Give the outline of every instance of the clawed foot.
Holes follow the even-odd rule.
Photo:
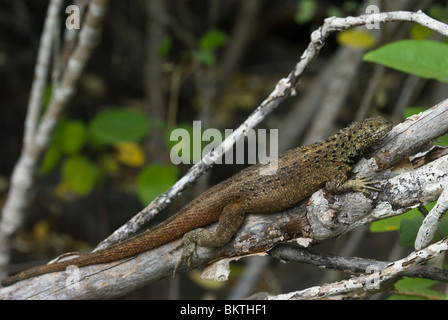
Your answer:
[[[352,189],[353,191],[362,192],[367,195],[369,189],[370,190],[376,191],[380,191],[382,190],[372,186],[380,182],[379,181],[375,181],[370,178],[369,178],[362,177],[351,180],[352,184]]]
[[[175,277],[176,273],[182,262],[187,262],[187,266],[190,267],[191,265],[191,260],[193,256],[197,259],[197,253],[196,251],[197,245],[195,241],[191,239],[189,233],[188,233],[184,235],[182,243],[179,245],[174,249],[173,250],[177,249],[183,246],[183,249],[181,257],[175,267],[173,271],[173,278]]]

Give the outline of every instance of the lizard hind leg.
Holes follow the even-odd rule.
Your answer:
[[[225,206],[219,218],[218,225],[215,232],[202,228],[198,228],[186,233],[183,237],[183,249],[181,258],[176,265],[173,272],[173,278],[175,275],[177,270],[181,263],[185,261],[189,267],[190,266],[192,257],[197,258],[197,254],[196,249],[198,245],[200,246],[212,248],[222,247],[228,243],[241,225],[244,219],[245,214],[243,208],[240,203],[233,203]]]

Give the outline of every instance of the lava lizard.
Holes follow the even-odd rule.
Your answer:
[[[183,248],[182,257],[174,270],[174,274],[181,262],[185,261],[190,265],[191,258],[196,255],[196,246],[221,247],[228,243],[239,228],[246,214],[251,213],[268,214],[278,212],[295,205],[324,186],[331,193],[342,193],[350,191],[367,192],[368,189],[381,191],[372,186],[376,182],[363,178],[348,180],[347,176],[357,158],[365,154],[367,150],[378,142],[393,127],[390,121],[378,116],[366,119],[361,123],[355,122],[328,139],[308,146],[293,149],[279,156],[277,170],[270,175],[261,175],[262,164],[253,165],[243,170],[226,180],[210,188],[192,201],[177,213],[159,225],[125,241],[99,251],[68,260],[35,267],[12,276],[2,281],[4,287],[22,280],[48,273],[61,271],[72,265],[80,267],[90,265],[108,263],[130,257],[172,241],[183,236]],[[200,228],[217,221],[219,222],[215,232]]]

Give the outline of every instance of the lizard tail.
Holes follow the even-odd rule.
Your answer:
[[[1,282],[2,286],[9,286],[15,283],[26,279],[44,274],[66,270],[67,267],[72,266],[80,267],[89,265],[105,263],[111,262],[129,257],[135,255],[134,250],[123,250],[117,247],[111,247],[107,251],[106,249],[84,255],[68,260],[35,267],[24,271],[5,279]]]
[[[45,265],[38,266],[24,271],[7,278],[2,281],[1,283],[3,287],[9,286],[17,282],[33,277],[44,274],[54,272],[65,270],[68,266],[72,265],[79,266],[76,260],[84,258],[82,257],[78,258],[72,259],[69,260]]]
[[[4,286],[8,286],[20,281],[33,277],[48,273],[56,272],[65,270],[69,266],[75,266],[79,267],[91,265],[108,263],[131,257],[143,252],[157,247],[183,236],[187,232],[197,228],[202,227],[217,221],[221,210],[218,204],[213,209],[207,210],[206,214],[201,215],[195,210],[189,210],[189,206],[186,206],[175,215],[168,219],[163,223],[138,235],[107,248],[72,259],[45,265],[35,267],[24,271],[5,279],[0,283]]]
[[[1,282],[2,286],[9,286],[17,282],[33,277],[49,273],[63,271],[69,266],[74,266],[79,267],[97,264],[103,264],[131,257],[140,253],[151,249],[173,240],[181,236],[185,230],[181,230],[178,232],[166,232],[165,228],[157,228],[156,226],[155,230],[150,230],[112,246],[104,249],[64,261],[38,266],[21,272],[5,279]]]

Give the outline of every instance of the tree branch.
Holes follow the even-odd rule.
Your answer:
[[[338,282],[314,287],[299,291],[268,297],[268,299],[281,300],[298,300],[309,299],[340,298],[341,295],[353,298],[364,298],[380,291],[385,287],[388,287],[394,279],[402,276],[416,265],[421,264],[431,259],[448,250],[448,238],[446,238],[424,249],[412,253],[405,258],[390,264],[380,271],[372,274],[362,275]]]
[[[383,271],[390,263],[390,262],[354,257],[342,257],[329,254],[313,252],[309,250],[297,247],[291,247],[291,245],[279,245],[269,251],[269,255],[281,260],[291,261],[309,264],[322,268],[340,271],[355,274],[367,274],[369,270]],[[448,270],[424,265],[415,265],[405,270],[401,274],[401,276],[424,278],[440,281],[448,282]]]

